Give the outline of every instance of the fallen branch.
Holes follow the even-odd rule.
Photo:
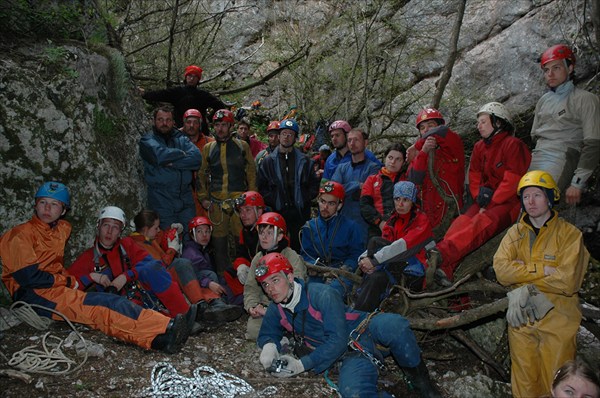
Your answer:
[[[11,369],[0,369],[0,376],[3,376],[20,380],[26,383],[26,384],[30,384],[32,382],[33,378],[33,377],[23,372]]]
[[[470,338],[464,330],[458,329],[450,331],[450,335],[468,348],[476,355],[485,363],[491,367],[499,374],[503,381],[508,382],[509,378],[506,372],[501,364],[496,361],[483,349],[474,341]]]
[[[347,271],[343,269],[316,265],[305,262],[307,269],[310,270],[315,271],[322,274],[326,273],[330,273],[334,274],[339,277],[342,277],[350,280],[353,282],[358,283],[362,282],[362,277],[354,273]]]

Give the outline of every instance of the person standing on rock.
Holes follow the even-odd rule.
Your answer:
[[[498,282],[512,290],[508,294],[509,301],[507,314],[511,367],[511,381],[513,397],[534,397],[549,396],[554,374],[565,361],[575,359],[576,349],[576,337],[582,317],[578,293],[587,269],[590,256],[584,244],[581,231],[560,217],[553,207],[560,199],[560,192],[552,176],[548,172],[536,170],[528,172],[521,178],[516,191],[520,197],[522,207],[524,212],[519,221],[508,230],[494,256],[493,265]]]
[[[564,192],[566,203],[573,205],[579,203],[587,182],[600,161],[600,100],[598,96],[576,87],[573,82],[575,62],[575,54],[568,46],[561,44],[548,48],[542,55],[540,61],[546,83],[550,90],[540,98],[536,106],[531,135],[536,144],[532,154],[532,160],[529,170],[544,170],[552,175],[560,190]]]
[[[71,232],[71,225],[62,218],[70,208],[70,195],[66,186],[59,182],[50,181],[43,184],[35,194],[34,214],[30,221],[14,227],[0,237],[0,257],[2,261],[2,280],[13,300],[38,305],[60,312],[71,321],[83,324],[123,341],[135,344],[146,349],[156,349],[171,353],[177,352],[188,338],[189,330],[187,320],[181,314],[171,318],[153,310],[145,309],[122,296],[100,292],[85,292],[78,289],[79,284],[76,278],[68,273],[64,267],[64,248]],[[56,320],[63,320],[61,317],[38,307],[33,308],[39,315]]]

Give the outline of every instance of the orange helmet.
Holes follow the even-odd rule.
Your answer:
[[[266,129],[267,134],[270,134],[271,131],[277,132],[278,134],[279,129],[280,121],[274,120],[269,123]]]
[[[345,190],[342,184],[334,181],[327,181],[321,186],[319,190],[319,194],[330,194],[334,196],[343,202],[345,195]]]
[[[544,51],[540,58],[540,64],[542,68],[549,62],[556,60],[564,59],[569,61],[574,67],[575,63],[575,56],[572,50],[567,46],[563,44],[559,44],[551,47]]]
[[[213,118],[213,122],[225,122],[233,124],[235,123],[234,116],[233,112],[227,109],[219,109],[214,113]]]
[[[286,257],[279,253],[274,252],[267,254],[260,259],[257,267],[255,272],[256,280],[261,283],[269,276],[283,271],[286,275],[293,273],[293,269],[289,261]]]
[[[445,124],[445,121],[442,114],[437,109],[433,108],[423,108],[418,114],[416,120],[416,128],[418,129],[420,123],[425,121],[428,120],[440,120],[441,124]]]
[[[201,79],[203,70],[199,67],[195,65],[191,65],[187,67],[186,68],[184,74],[184,78],[188,76],[188,75],[192,75],[192,74],[197,76],[199,80]]]

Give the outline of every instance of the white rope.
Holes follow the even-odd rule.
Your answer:
[[[154,366],[151,376],[151,387],[144,392],[144,396],[149,396],[155,398],[205,397],[218,398],[232,398],[243,395],[260,397],[275,394],[277,391],[276,387],[270,386],[259,392],[255,391],[253,387],[244,380],[236,376],[226,373],[220,373],[208,366],[202,366],[194,370],[193,377],[189,378],[179,375],[174,367],[170,363],[160,362]]]
[[[76,366],[77,362],[68,358],[61,350],[64,340],[52,335],[48,332],[42,337],[42,346],[43,350],[36,349],[36,346],[30,346],[14,353],[8,362],[9,366],[14,367],[24,372],[52,375],[64,375],[72,373],[80,369],[85,363],[88,357],[88,353],[87,349],[83,350],[84,357],[81,363]],[[18,318],[39,330],[47,330],[51,322],[51,318],[42,318],[32,309],[35,307],[51,312],[63,318],[73,330],[85,348],[88,344],[67,317],[55,310],[40,305],[17,301],[11,305],[10,309]]]

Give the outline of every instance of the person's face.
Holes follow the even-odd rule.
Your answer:
[[[293,130],[289,129],[284,129],[280,131],[279,136],[280,144],[285,147],[287,148],[291,146],[295,143],[295,133]]]
[[[121,221],[109,218],[101,219],[98,229],[98,239],[102,246],[108,248],[112,248],[120,236],[123,229],[123,224]]]
[[[574,70],[572,65],[567,68],[565,60],[560,59],[546,63],[543,67],[544,77],[547,84],[551,88],[555,88],[567,81],[569,77],[569,74]]]
[[[239,213],[240,219],[242,223],[245,227],[249,227],[255,224],[259,216],[262,215],[263,211],[261,208],[254,206],[241,206],[238,211]]]
[[[347,136],[347,142],[349,150],[351,154],[359,154],[364,152],[368,141],[364,139],[362,133],[358,132],[349,132]]]
[[[269,146],[273,148],[279,145],[280,140],[279,139],[279,132],[277,131],[273,131],[268,134],[268,140]]]
[[[318,197],[318,203],[320,214],[322,218],[327,219],[333,216],[338,210],[338,206],[340,202],[338,198],[331,194],[323,193]]]
[[[577,375],[570,375],[559,383],[552,391],[553,398],[599,398],[600,394],[599,388],[591,382]]]
[[[492,124],[490,115],[483,113],[477,119],[477,128],[482,138],[486,139],[487,138],[491,135],[494,129],[493,125]]]
[[[188,74],[185,78],[185,82],[187,86],[191,86],[195,87],[197,86],[199,82],[199,78],[197,75],[193,74]]]
[[[399,198],[394,198],[394,204],[396,212],[401,215],[406,214],[410,211],[413,205],[413,203],[410,199],[402,197],[397,197]]]
[[[385,166],[387,170],[393,173],[397,173],[400,170],[404,163],[404,158],[402,153],[395,150],[391,150],[387,155],[385,159]]]
[[[330,137],[331,135],[332,146],[336,149],[342,149],[346,147],[347,143],[346,134],[343,129],[336,129],[332,131],[331,130]]]
[[[421,136],[425,135],[428,131],[438,126],[438,124],[435,120],[431,119],[432,120],[427,120],[423,122],[421,122],[418,126],[419,131]]]
[[[172,131],[174,124],[172,113],[163,111],[158,111],[154,119],[154,123],[156,130],[163,134],[168,134]]]
[[[248,138],[250,134],[250,129],[248,125],[244,124],[240,124],[237,130],[239,138],[244,139],[244,140]]]
[[[35,213],[41,221],[45,223],[50,224],[58,220],[66,211],[64,204],[62,202],[52,198],[46,197],[42,197],[37,199],[34,208]]]
[[[186,135],[190,137],[195,137],[199,135],[200,133],[200,125],[201,127],[200,119],[196,117],[189,117],[184,120],[183,130]]]
[[[158,234],[160,230],[160,219],[158,219],[150,226],[145,228],[145,231],[143,231],[143,235],[147,238],[151,240],[154,240]]]
[[[290,286],[293,280],[291,274],[286,275],[283,271],[270,275],[261,283],[262,288],[271,300],[277,304],[281,303],[281,302],[287,298],[289,294]]]
[[[532,218],[538,218],[550,212],[550,208],[548,199],[545,193],[541,188],[535,187],[526,187],[522,193],[522,197],[523,205],[527,214]]]
[[[219,121],[218,121],[213,124],[215,132],[216,135],[219,139],[224,140],[228,138],[230,134],[231,124],[227,122]]]
[[[199,245],[203,246],[207,246],[210,241],[211,237],[211,231],[212,233],[210,226],[206,225],[200,225],[195,228],[195,240]]]
[[[270,225],[259,225],[258,227],[259,237],[259,241],[260,245],[263,250],[269,250],[276,246],[279,241],[283,238],[283,234],[278,230],[277,236],[275,237],[274,226]]]

